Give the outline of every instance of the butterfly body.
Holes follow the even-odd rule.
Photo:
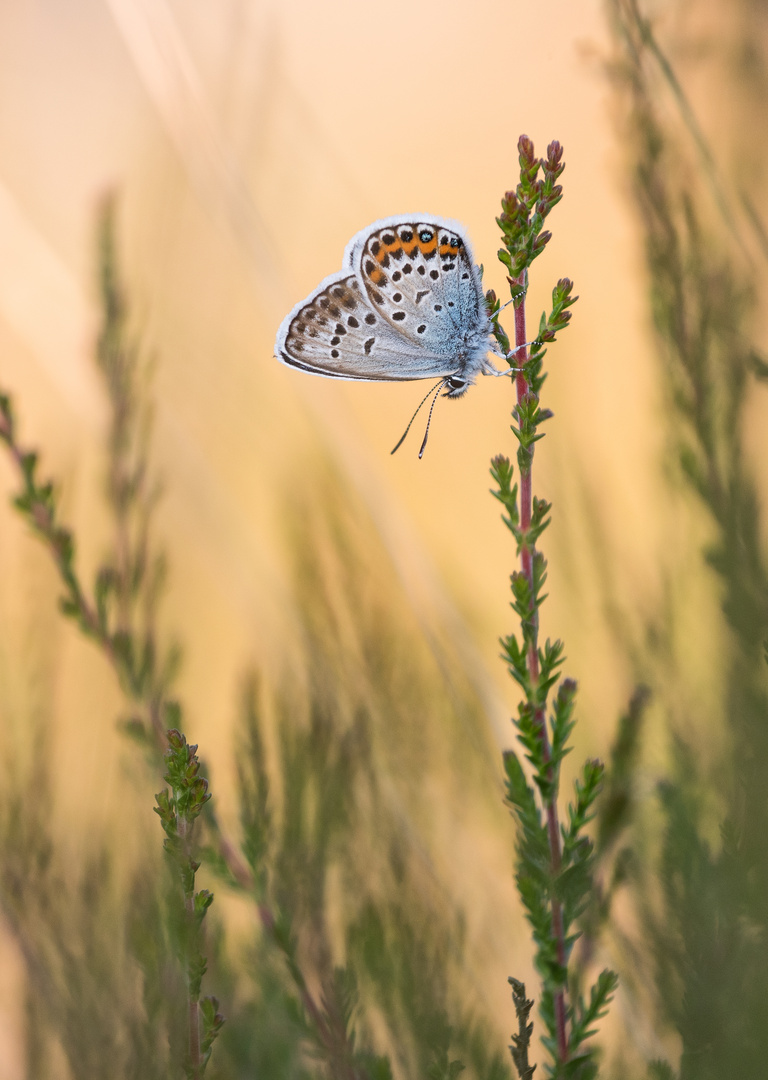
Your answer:
[[[461,224],[430,215],[410,214],[378,220],[354,236],[346,247],[342,270],[329,276],[303,301],[295,306],[279,327],[275,349],[277,357],[286,365],[326,377],[367,381],[402,381],[429,378],[444,379],[446,397],[460,397],[479,374],[499,374],[486,357],[491,347],[490,328],[480,275]]]

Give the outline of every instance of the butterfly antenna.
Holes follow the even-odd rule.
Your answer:
[[[391,452],[392,455],[398,450],[407,436],[410,429],[418,413],[435,389],[436,386],[441,389],[446,380],[442,378],[438,384],[433,385],[424,397],[417,407],[403,434]]]
[[[427,424],[423,441],[418,456],[420,460],[424,453],[427,443],[428,437],[433,411],[438,397],[443,386],[447,380],[443,380],[436,390],[430,407]]]

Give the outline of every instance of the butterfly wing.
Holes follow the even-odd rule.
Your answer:
[[[429,353],[454,359],[454,371],[470,353],[484,355],[488,348],[488,322],[479,270],[475,265],[471,249],[461,224],[431,215],[410,214],[380,220],[359,233],[349,243],[345,252],[345,265],[354,271],[371,306],[399,334]]]
[[[284,363],[292,367],[328,377],[365,381],[404,381],[452,374],[450,358],[411,343],[399,330],[370,305],[355,274],[347,269],[327,277],[304,301],[296,305],[279,327],[274,353]]]

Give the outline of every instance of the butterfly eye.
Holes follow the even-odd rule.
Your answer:
[[[432,240],[434,234],[430,231],[425,229],[419,233],[419,238],[422,243],[426,243]]]
[[[466,380],[456,377],[451,377],[446,380],[451,392],[463,390],[467,385]]]

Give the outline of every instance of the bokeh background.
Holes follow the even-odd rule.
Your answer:
[[[416,459],[420,430],[389,456],[423,391],[419,385],[339,384],[286,369],[271,354],[283,315],[339,263],[348,237],[376,218],[414,210],[462,220],[491,287],[504,291],[495,218],[502,193],[516,182],[518,135],[527,133],[541,154],[551,138],[565,145],[564,199],[551,218],[554,238],[530,275],[529,320],[533,327],[558,277],[571,277],[580,296],[571,326],[549,353],[545,402],[556,414],[536,455],[536,490],[555,505],[545,545],[551,570],[542,633],[566,640],[567,672],[580,683],[575,759],[607,754],[643,664],[638,660],[648,623],[675,598],[681,600],[673,634],[675,683],[700,725],[700,741],[717,747],[723,635],[718,590],[697,556],[710,527],[692,498],[671,485],[666,376],[653,347],[642,230],[631,195],[630,136],[614,70],[618,48],[607,5],[593,0],[352,3],[167,0],[21,0],[0,5],[0,384],[14,396],[23,441],[40,449],[44,471],[58,478],[63,515],[76,531],[81,572],[89,581],[111,535],[103,498],[107,401],[92,357],[98,324],[95,218],[105,195],[117,195],[119,250],[136,341],[151,364],[152,466],[164,485],[154,532],[170,563],[161,627],[184,648],[176,692],[185,704],[185,733],[202,747],[221,820],[236,823],[235,745],[243,679],[255,668],[270,685],[303,684],[313,661],[343,683],[359,678],[365,641],[395,637],[420,674],[403,674],[403,717],[378,713],[375,759],[408,849],[419,848],[434,901],[447,894],[461,915],[470,998],[501,1049],[513,1025],[506,976],[515,973],[535,987],[526,928],[513,889],[513,828],[503,807],[499,750],[511,744],[516,691],[498,659],[498,637],[513,629],[507,587],[515,556],[489,489],[488,459],[515,450],[509,429],[512,389],[505,380],[482,380],[459,404],[438,404],[424,460]],[[113,721],[126,707],[104,658],[56,613],[57,580],[49,560],[8,505],[16,482],[8,461],[0,457],[0,709],[9,770],[42,754],[52,763],[50,815],[70,869],[105,835],[131,858],[160,834],[150,799],[159,782],[143,774]],[[765,207],[757,82],[749,83],[739,42],[765,48],[765,17],[745,4],[688,3],[656,3],[653,14],[727,180],[738,174],[741,150],[757,206]],[[0,1079],[27,1077],[29,1007],[24,949],[8,930],[0,933]],[[620,995],[610,1041],[644,1059],[679,1044],[626,1021],[634,1006]],[[662,774],[668,749],[662,709],[650,708],[638,786],[644,798]],[[765,391],[756,390],[747,407],[744,445],[765,490]],[[238,933],[252,932],[253,912],[216,894]],[[338,636],[323,654],[324,617]],[[677,116],[674,94],[666,93],[661,115]],[[750,278],[758,292],[765,275],[756,260]],[[71,1075],[63,1053],[49,1075]]]

